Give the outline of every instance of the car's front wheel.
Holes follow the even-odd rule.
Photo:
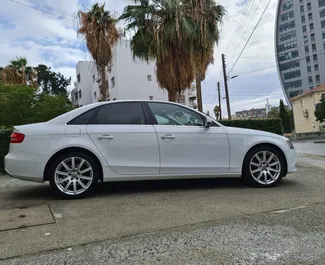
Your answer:
[[[286,168],[285,158],[283,156],[276,148],[269,146],[261,146],[256,148],[255,148],[248,153],[245,158],[243,168],[243,178],[247,181],[256,186],[263,187],[267,187],[274,186],[279,183],[286,174],[287,169]]]
[[[55,159],[51,165],[49,172],[49,179],[51,187],[56,194],[63,196],[67,198],[78,198],[83,197],[89,195],[98,181],[98,166],[94,159],[86,154],[79,152],[68,152],[60,155]]]

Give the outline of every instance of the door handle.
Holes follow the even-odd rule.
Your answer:
[[[114,139],[114,137],[110,135],[103,135],[97,138],[100,140],[110,140]]]
[[[163,136],[161,136],[161,139],[176,139],[174,138],[176,137],[171,134],[166,134]]]

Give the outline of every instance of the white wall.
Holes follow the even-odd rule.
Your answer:
[[[144,61],[137,59],[134,60],[131,50],[130,51],[129,41],[121,40],[116,46],[116,60],[113,64],[112,71],[110,75],[110,79],[115,76],[115,86],[113,89],[110,82],[111,96],[116,95],[116,99],[138,99],[149,100],[149,97],[152,96],[154,100],[168,100],[168,94],[166,90],[161,89],[158,85],[155,72],[155,62],[150,62],[148,63]],[[152,76],[151,77],[151,81],[148,81],[148,75]],[[115,97],[111,97],[112,100]]]
[[[81,98],[79,93],[79,106],[83,106],[92,103],[92,90],[93,76],[92,78],[93,72],[93,67],[91,63],[87,61],[79,61],[77,64],[76,69],[77,81],[77,87],[78,91],[81,91]],[[78,74],[80,74],[80,80],[78,83]]]

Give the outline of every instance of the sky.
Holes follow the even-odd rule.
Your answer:
[[[86,52],[84,41],[76,32],[77,26],[76,14],[79,9],[87,10],[96,0],[1,0],[0,19],[0,66],[6,65],[17,56],[26,57],[30,65],[45,64],[52,67],[54,71],[61,72],[67,77],[72,77],[72,84],[76,80],[75,65],[80,60],[90,60],[90,55]],[[254,108],[265,107],[268,98],[270,105],[278,106],[280,99],[284,99],[278,76],[275,61],[274,36],[276,6],[278,0],[272,0],[264,16],[238,61],[228,76],[238,76],[228,82],[231,112]],[[223,78],[221,64],[221,53],[226,54],[227,72],[231,69],[249,37],[269,0],[220,0],[216,1],[225,7],[227,13],[220,28],[221,32],[220,41],[214,52],[214,64],[209,66],[206,77],[202,84],[204,111],[209,110],[211,115],[214,106],[218,104],[217,84],[218,80],[221,84],[222,110],[223,117],[227,113]],[[118,15],[122,14],[123,8],[132,0],[99,0],[100,3],[106,2],[106,8]],[[35,10],[27,6],[34,6]]]

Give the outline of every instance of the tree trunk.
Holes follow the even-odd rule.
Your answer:
[[[100,69],[101,81],[101,85],[100,90],[101,88],[102,99],[103,101],[107,101],[108,97],[109,99],[108,88],[108,82],[106,82],[106,71],[105,67],[101,67]]]
[[[202,98],[201,85],[201,77],[200,73],[196,73],[196,84],[197,96],[198,110],[201,112],[203,112]]]
[[[177,100],[177,92],[175,91],[168,91],[168,100],[171,102],[176,102]]]

